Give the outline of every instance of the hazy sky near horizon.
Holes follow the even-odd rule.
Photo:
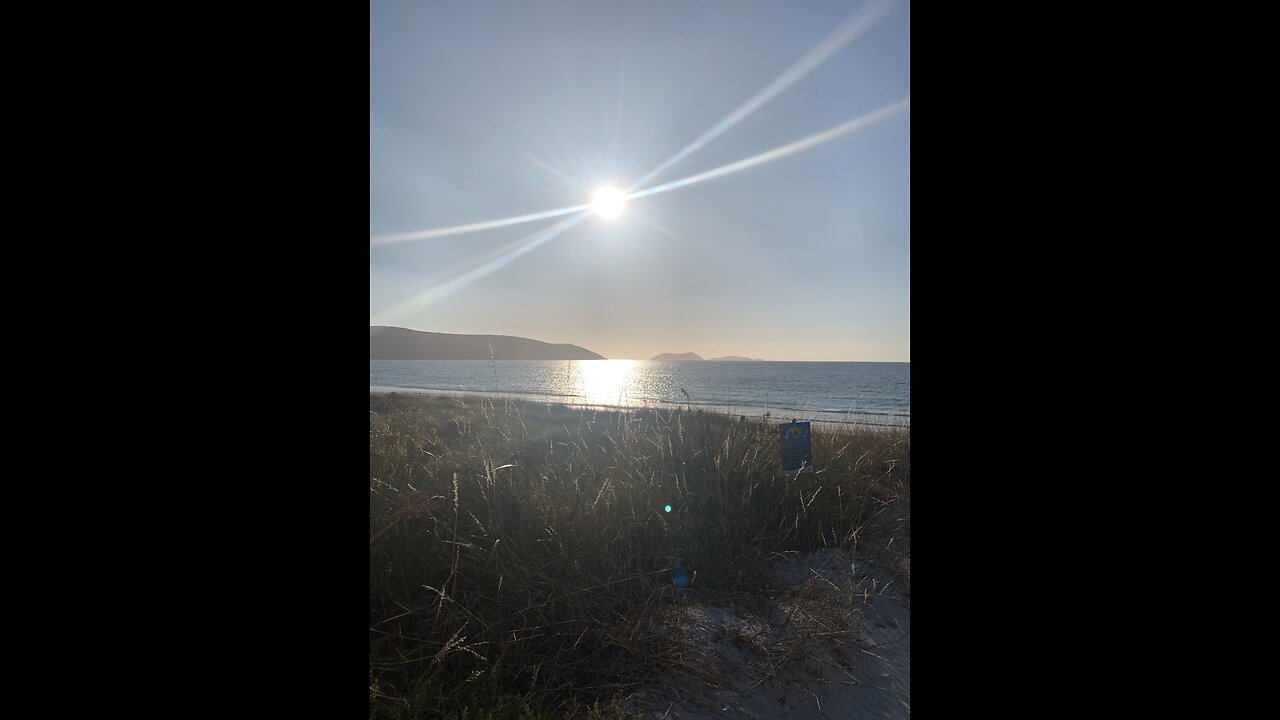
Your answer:
[[[793,66],[868,5],[867,0],[586,2],[551,1],[399,2],[372,0],[370,15],[370,323],[447,333],[500,334],[576,344],[611,358],[646,359],[662,352],[695,352],[704,357],[739,355],[775,360],[910,361],[910,108],[899,103],[910,98],[910,2],[900,1],[806,73]],[[582,206],[605,184],[625,190],[747,104],[772,83],[783,89],[635,190],[690,177],[780,148],[888,107],[872,123],[732,172],[630,201],[613,221],[591,213],[553,237],[545,234],[578,212],[473,232],[383,243],[380,238]]]

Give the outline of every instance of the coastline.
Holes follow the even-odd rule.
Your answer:
[[[814,410],[810,408],[730,406],[692,401],[686,402],[651,402],[635,401],[619,404],[586,402],[580,395],[497,392],[483,390],[447,389],[370,385],[370,394],[385,394],[400,393],[444,397],[479,397],[556,405],[577,409],[591,409],[615,412],[620,411],[678,409],[687,407],[729,417],[768,418],[780,421],[791,420],[807,421],[819,426],[835,428],[847,427],[891,431],[910,431],[910,415],[851,411]]]

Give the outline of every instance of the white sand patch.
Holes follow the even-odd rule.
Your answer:
[[[907,718],[910,714],[910,623],[909,592],[904,598],[893,575],[856,555],[847,556],[829,550],[780,560],[770,575],[776,601],[771,610],[752,610],[749,603],[733,609],[706,605],[692,591],[670,612],[665,632],[680,643],[683,659],[668,678],[643,689],[632,698],[629,710],[653,719],[751,718],[762,720],[805,718]]]

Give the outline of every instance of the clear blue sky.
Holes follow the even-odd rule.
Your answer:
[[[704,357],[742,355],[773,360],[910,361],[910,107],[803,150],[669,191],[630,199],[622,216],[610,221],[592,213],[555,237],[527,248],[520,242],[576,214],[412,241],[382,243],[376,238],[502,219],[584,204],[604,184],[625,189],[747,103],[868,4],[865,0],[624,2],[492,1],[422,3],[373,0],[370,8],[370,323],[439,332],[512,335],[579,345],[611,358],[646,359],[661,352],[695,352]],[[637,190],[692,176],[793,143],[910,98],[910,3],[899,2],[805,75]]]

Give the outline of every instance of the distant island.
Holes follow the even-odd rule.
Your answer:
[[[687,361],[763,361],[759,359],[740,356],[727,356],[705,359],[692,352],[684,353],[661,353],[650,360],[655,361],[680,362]]]
[[[651,361],[666,361],[670,362],[681,361],[703,361],[703,358],[692,352],[684,353],[662,353],[652,358]]]
[[[370,359],[459,360],[586,360],[606,359],[601,355],[572,344],[552,344],[520,337],[496,335],[471,335],[438,333],[383,326],[370,326]]]

